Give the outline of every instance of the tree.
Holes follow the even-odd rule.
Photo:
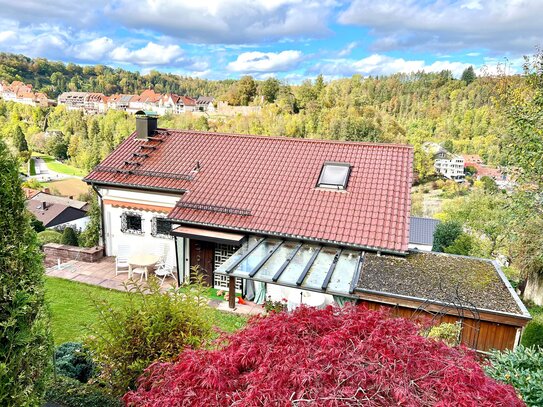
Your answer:
[[[262,83],[260,92],[266,102],[270,102],[270,103],[274,102],[277,98],[280,88],[281,83],[277,78],[270,77]]]
[[[468,85],[473,82],[476,78],[476,75],[474,71],[473,66],[470,66],[464,70],[461,76],[461,80],[465,82]]]
[[[242,77],[239,81],[237,85],[239,96],[240,105],[245,106],[249,104],[254,98],[256,94],[257,89],[257,85],[252,76],[247,75]]]
[[[0,139],[0,231],[0,308],[0,406],[28,406],[41,405],[51,367],[52,344],[49,328],[49,320],[44,298],[44,269],[35,231],[31,227],[29,215],[25,207],[25,199],[19,178],[17,160],[10,155],[5,144]]]
[[[366,406],[427,406],[431,405],[516,406],[524,405],[511,386],[501,384],[486,376],[474,353],[464,348],[450,347],[443,342],[422,337],[419,333],[421,327],[406,319],[389,317],[384,311],[373,311],[361,306],[348,305],[344,309],[331,306],[321,310],[303,306],[291,313],[279,312],[252,320],[245,329],[223,339],[223,346],[215,350],[185,350],[175,362],[152,364],[140,379],[138,389],[125,395],[124,400],[128,406],[151,406],[189,405],[194,407],[243,405],[249,407],[272,405],[288,406],[303,405],[328,406],[361,405]]]
[[[455,221],[449,221],[437,224],[434,234],[432,250],[438,252],[444,252],[445,248],[450,246],[454,244],[455,240],[462,234],[462,226],[459,222]]]
[[[514,215],[509,207],[508,197],[499,193],[489,193],[479,190],[477,190],[466,196],[458,198],[443,204],[442,210],[442,214],[437,216],[446,221],[454,221],[463,225],[470,233],[474,237],[482,237],[487,242],[488,249],[485,254],[488,256],[495,254],[498,250],[506,245],[506,240],[511,234],[510,226]]]
[[[24,134],[20,126],[18,125],[17,125],[13,134],[13,142],[16,149],[20,152],[24,152],[28,151],[28,145]]]
[[[63,231],[61,239],[61,244],[66,245],[74,246],[78,246],[78,238],[76,233],[73,228],[69,227],[65,227]]]

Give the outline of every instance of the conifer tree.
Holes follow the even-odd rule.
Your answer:
[[[44,297],[44,268],[35,233],[31,226],[30,219],[25,207],[24,196],[19,178],[17,161],[9,152],[5,144],[0,139],[0,406],[41,406],[50,369],[52,345],[49,327],[49,320]]]

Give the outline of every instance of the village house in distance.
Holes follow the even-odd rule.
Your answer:
[[[49,99],[44,93],[38,92],[33,92],[32,85],[18,81],[14,81],[10,84],[4,81],[0,81],[0,98],[6,101],[11,101],[17,103],[33,106],[38,106],[45,107],[54,105],[55,101]]]
[[[65,92],[58,96],[58,105],[65,105],[68,110],[81,110],[88,114],[92,114],[105,113],[109,110],[121,110],[133,114],[141,110],[146,111],[152,111],[158,115],[173,114],[179,114],[189,112],[215,112],[214,97],[201,96],[197,99],[190,97],[170,93],[166,94],[160,94],[151,89],[147,89],[139,95],[121,94],[116,94],[108,96],[101,93],[83,92]]]
[[[462,325],[461,342],[480,351],[514,348],[519,342],[522,330],[531,317],[496,262],[484,259],[415,250],[409,247],[427,246],[436,224],[418,224],[411,236],[410,191],[413,179],[413,148],[404,145],[287,138],[213,133],[158,128],[157,117],[138,112],[135,132],[126,139],[84,179],[97,191],[102,207],[102,241],[107,255],[116,256],[123,247],[139,254],[158,250],[175,254],[177,282],[191,281],[197,269],[208,285],[229,290],[231,308],[235,307],[235,290],[254,290],[255,297],[318,306],[355,300],[369,308],[390,307],[398,316],[430,315],[437,322],[457,322]]]

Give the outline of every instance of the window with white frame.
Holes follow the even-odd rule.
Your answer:
[[[140,234],[144,234],[142,218],[141,214],[134,212],[124,212],[121,216],[121,230],[123,233]]]

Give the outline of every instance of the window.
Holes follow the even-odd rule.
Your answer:
[[[346,189],[350,173],[351,168],[350,164],[344,163],[325,162],[321,170],[317,186],[319,187],[335,189]]]
[[[167,218],[154,217],[151,221],[152,230],[151,231],[151,235],[155,237],[167,238],[171,237],[170,233],[171,229],[171,223]]]
[[[143,234],[142,219],[141,215],[137,213],[131,212],[123,212],[121,219],[121,231],[125,233],[139,234]]]

